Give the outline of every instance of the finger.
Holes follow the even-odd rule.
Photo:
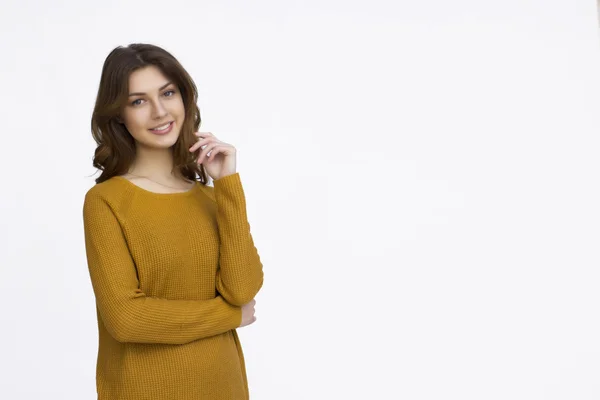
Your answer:
[[[212,160],[216,154],[221,153],[226,155],[228,154],[232,154],[231,152],[236,150],[232,146],[226,143],[220,142],[215,146],[214,145],[213,149],[210,154],[209,160]]]
[[[216,137],[210,132],[196,132],[195,135],[202,138],[209,137]]]
[[[200,139],[193,145],[189,148],[189,151],[195,151],[202,146],[213,141],[218,140],[215,138],[207,138],[203,139]]]
[[[207,153],[211,151],[214,147],[218,146],[220,144],[217,142],[210,142],[212,143],[208,143],[200,153],[199,158],[198,156],[198,161],[201,162],[205,160]]]
[[[210,156],[207,152],[207,159],[210,161],[212,161],[216,155],[216,154],[223,153],[225,149],[224,146],[220,145],[215,145],[210,152]]]
[[[205,149],[208,144],[213,143],[219,143],[221,142],[217,139],[213,137],[208,137],[204,139],[199,139],[197,143],[192,146],[193,148],[194,146],[194,150],[198,150],[200,148]]]
[[[206,161],[213,161],[217,154],[221,153],[225,150],[222,145],[217,145],[211,149],[209,153],[206,154]]]
[[[207,139],[199,139],[198,141],[191,146],[188,150],[191,152],[195,151],[204,144],[205,144],[206,140]]]

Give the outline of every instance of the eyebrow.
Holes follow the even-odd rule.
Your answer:
[[[169,85],[173,83],[169,81],[158,89],[158,91],[160,91],[164,89],[169,86]],[[138,92],[134,92],[136,93],[131,93],[128,95],[129,97],[139,95],[144,95],[147,93]]]

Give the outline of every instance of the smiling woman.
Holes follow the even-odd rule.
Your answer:
[[[97,143],[93,165],[103,172],[85,196],[83,214],[87,262],[96,302],[99,342],[96,370],[96,387],[99,400],[120,399],[192,400],[249,399],[244,356],[236,329],[254,323],[255,296],[263,285],[262,264],[251,235],[241,177],[235,170],[235,147],[218,140],[211,132],[197,132],[200,122],[196,87],[188,74],[172,55],[157,46],[135,44],[113,50],[105,61],[92,120],[92,134]],[[207,175],[213,178],[215,187],[207,186]]]
[[[152,135],[164,136],[172,132],[167,138],[156,145],[169,148],[174,145],[179,137],[180,127],[183,123],[185,118],[185,109],[182,97],[174,83],[170,82],[156,65],[137,70],[129,76],[129,90],[134,92],[128,94],[129,99],[122,111],[120,119],[136,142],[138,150],[142,147],[154,147],[156,138]],[[154,86],[156,88],[142,88],[147,85]],[[143,91],[138,91],[141,86]],[[148,132],[154,134],[149,136]]]
[[[194,134],[201,124],[200,110],[197,106],[197,88],[191,77],[176,59],[164,49],[148,44],[133,44],[126,47],[118,47],[109,54],[104,65],[92,119],[92,133],[97,145],[93,165],[103,172],[95,181],[99,183],[116,176],[143,170],[149,172],[148,160],[153,159],[153,164],[157,165],[157,155],[162,154],[162,160],[172,157],[173,175],[164,179],[175,183],[193,180],[198,176],[201,182],[207,182],[207,177],[203,165],[197,163],[188,150],[198,139]],[[160,149],[170,149],[169,154],[163,154]],[[169,124],[163,131],[155,128],[163,128]]]

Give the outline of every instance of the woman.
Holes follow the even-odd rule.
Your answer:
[[[92,119],[92,133],[97,145],[93,165],[102,171],[94,186],[86,194],[83,209],[87,261],[95,298],[99,333],[99,346],[96,370],[98,400],[249,399],[244,358],[236,329],[254,322],[254,298],[263,285],[262,263],[253,242],[247,217],[244,193],[239,175],[236,171],[236,149],[208,132],[198,132],[200,123],[196,86],[187,72],[171,54],[158,47],[146,43],[114,48],[105,60]],[[207,173],[213,180],[213,187],[207,185]]]

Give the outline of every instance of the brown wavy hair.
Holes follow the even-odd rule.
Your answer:
[[[125,47],[119,46],[111,51],[104,62],[96,101],[91,120],[92,135],[97,144],[94,154],[93,166],[103,172],[95,179],[96,183],[100,183],[114,176],[127,173],[136,155],[135,141],[121,121],[120,114],[128,98],[129,77],[132,72],[148,66],[157,66],[164,75],[177,85],[182,97],[185,111],[185,118],[178,139],[172,148],[175,167],[185,178],[207,184],[207,176],[203,165],[197,163],[195,159],[197,155],[187,150],[198,140],[194,133],[198,131],[201,122],[200,111],[197,105],[198,94],[196,85],[188,73],[172,54],[157,46],[149,44],[134,43]]]

